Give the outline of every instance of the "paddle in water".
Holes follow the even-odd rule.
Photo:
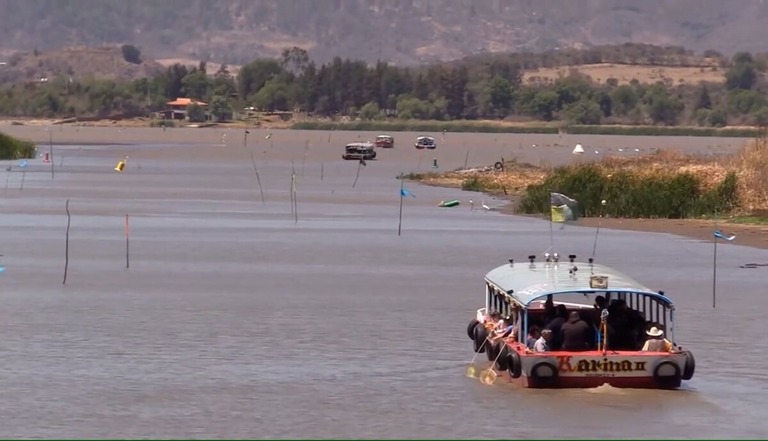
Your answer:
[[[473,357],[469,365],[466,370],[466,376],[470,378],[474,378],[476,371],[476,367],[474,363],[477,357],[480,353],[480,351],[486,344],[491,335],[489,334],[478,348]]]
[[[492,385],[495,381],[498,375],[493,368],[496,364],[504,351],[504,349],[506,346],[506,339],[502,339],[502,344],[496,357],[489,368],[482,371],[479,377],[481,382],[487,385]]]

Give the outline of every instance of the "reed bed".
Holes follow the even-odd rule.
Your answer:
[[[20,159],[27,158],[35,158],[35,144],[31,142],[23,140],[20,140],[0,132],[0,160]]]
[[[566,166],[553,169],[510,162],[505,165],[504,171],[462,170],[439,174],[428,173],[408,177],[432,185],[459,187],[465,190],[521,195],[516,211],[528,214],[549,213],[549,192],[563,193],[579,201],[578,215],[591,217],[603,215],[624,218],[704,218],[713,216],[742,215],[768,212],[768,136],[761,136],[733,155],[714,157],[693,156],[662,149],[651,155],[631,157],[609,157],[596,162]]]

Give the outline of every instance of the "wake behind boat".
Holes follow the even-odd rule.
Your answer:
[[[476,353],[485,353],[492,366],[479,374],[481,381],[491,385],[499,374],[526,388],[590,388],[608,384],[615,387],[665,389],[679,388],[683,380],[690,380],[694,374],[695,362],[692,352],[681,350],[674,342],[674,303],[661,291],[654,291],[616,270],[593,262],[575,262],[576,255],[569,255],[569,263],[561,263],[557,254],[545,254],[545,262],[537,263],[534,256],[529,256],[529,263],[510,263],[491,270],[485,277],[485,307],[478,310],[467,331]],[[475,376],[474,366],[469,367],[467,374]]]

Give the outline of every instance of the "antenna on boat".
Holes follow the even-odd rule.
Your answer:
[[[594,258],[596,254],[596,250],[598,239],[602,218],[604,217],[605,209],[607,202],[604,198],[601,202],[601,211],[596,229],[596,233],[595,238],[593,245],[592,257],[590,258],[592,259]]]

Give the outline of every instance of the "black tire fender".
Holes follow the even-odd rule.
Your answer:
[[[487,344],[486,340],[488,333],[484,326],[475,326],[474,343],[474,351],[480,353],[484,353],[486,350]]]
[[[486,353],[488,361],[492,361],[491,362],[495,361],[500,349],[498,345],[498,343],[489,341],[486,345],[487,347]]]
[[[659,387],[664,388],[672,388],[676,386],[679,382],[681,378],[681,372],[679,367],[677,364],[670,361],[662,361],[655,367],[653,373],[653,377]],[[660,376],[659,371],[663,368],[670,367],[670,365],[673,370],[674,374],[670,376]]]
[[[497,354],[496,367],[497,365],[498,370],[502,371],[506,371],[508,368],[509,353],[511,352],[509,348],[506,344],[502,343],[500,350]]]
[[[521,358],[518,352],[511,350],[507,358],[507,367],[511,378],[519,378],[522,374],[522,363]]]
[[[504,167],[503,163],[499,161],[494,164],[494,169],[497,171],[503,171]]]
[[[469,338],[469,339],[474,340],[475,332],[475,327],[480,324],[478,321],[473,319],[469,324],[467,328],[467,334]]]
[[[552,384],[557,380],[559,372],[555,365],[551,363],[545,361],[535,364],[531,369],[531,377],[537,382],[548,384]],[[551,376],[543,376],[539,373],[544,369],[548,369],[551,370],[552,374]]]
[[[686,360],[682,375],[682,380],[689,380],[693,377],[695,370],[695,359],[691,351],[682,351],[686,356]]]

